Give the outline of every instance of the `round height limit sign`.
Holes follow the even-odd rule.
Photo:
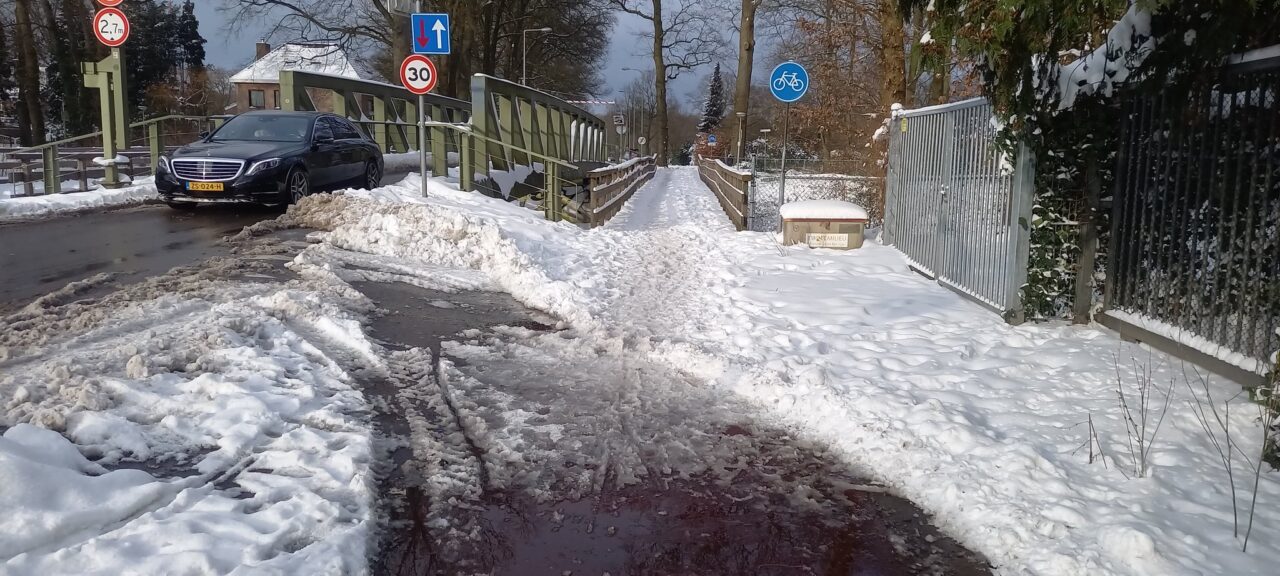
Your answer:
[[[108,7],[97,12],[94,18],[93,25],[94,32],[98,40],[106,46],[114,48],[123,45],[130,35],[130,24],[124,13],[120,9]]]

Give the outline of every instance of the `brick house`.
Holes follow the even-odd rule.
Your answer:
[[[337,75],[355,79],[363,78],[348,58],[346,53],[339,45],[325,42],[289,42],[273,49],[266,42],[258,42],[256,48],[255,60],[248,66],[230,77],[235,93],[235,108],[228,112],[237,113],[251,110],[276,109],[280,108],[279,74],[280,70],[294,70]],[[315,102],[318,107],[323,107],[325,103]]]

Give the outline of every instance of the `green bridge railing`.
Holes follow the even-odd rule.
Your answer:
[[[306,72],[280,71],[280,109],[292,111],[327,111],[344,116],[359,125],[386,153],[424,149],[430,152],[432,174],[447,175],[450,153],[456,153],[460,164],[459,183],[463,190],[477,190],[493,172],[511,172],[517,165],[531,168],[530,182],[523,188],[537,190],[534,201],[541,202],[549,219],[585,220],[576,216],[586,197],[572,198],[562,191],[584,191],[588,185],[588,172],[607,162],[606,125],[600,118],[555,96],[513,82],[484,75],[472,76],[470,102],[432,94],[422,98],[426,120],[425,142],[419,142],[419,97],[397,85]],[[176,134],[165,129],[165,123],[179,120],[199,123],[213,129],[227,117],[170,115],[129,125],[146,133],[140,140],[150,159],[151,172]],[[59,148],[79,143],[86,146],[101,137],[100,132],[10,152],[9,157],[29,156],[38,152],[46,193],[60,193]],[[142,150],[133,146],[123,152],[135,158]],[[29,176],[32,166],[28,163],[23,165]],[[78,151],[81,156],[92,152]]]

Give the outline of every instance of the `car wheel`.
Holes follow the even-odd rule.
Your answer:
[[[196,204],[192,202],[167,201],[166,204],[172,209],[186,211],[190,211],[195,209]]]
[[[381,182],[381,172],[376,161],[371,160],[366,164],[364,184],[367,190],[372,190],[378,187]]]
[[[286,191],[289,203],[296,204],[305,197],[310,194],[310,186],[309,177],[306,171],[296,168],[289,173],[286,182]]]

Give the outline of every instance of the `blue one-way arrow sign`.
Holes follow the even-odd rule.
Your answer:
[[[411,16],[411,35],[414,54],[449,54],[451,50],[449,15],[441,13],[416,13]]]

